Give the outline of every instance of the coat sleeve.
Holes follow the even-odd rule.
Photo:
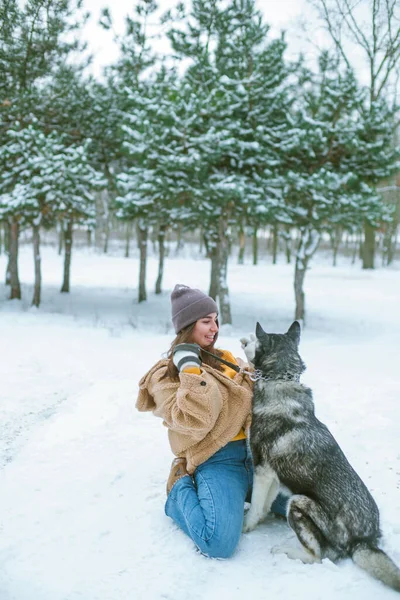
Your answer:
[[[223,403],[223,398],[214,377],[209,373],[202,371],[200,375],[188,373],[181,373],[179,384],[172,387],[163,385],[161,389],[155,384],[152,393],[156,406],[154,414],[163,418],[166,426],[173,431],[190,435],[194,441],[201,441],[213,427],[221,411]]]

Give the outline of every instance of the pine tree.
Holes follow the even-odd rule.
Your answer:
[[[45,3],[41,0],[28,0],[21,2],[14,0],[0,0],[0,29],[1,40],[0,63],[0,147],[10,141],[6,133],[17,122],[23,127],[29,125],[35,118],[44,123],[43,106],[44,86],[54,73],[63,66],[72,52],[79,51],[84,47],[74,35],[88,16],[82,12],[82,0],[49,0]],[[12,271],[11,298],[20,297],[20,289],[17,264],[19,223],[10,217],[9,226],[11,239],[9,261]]]
[[[149,225],[146,207],[149,202],[148,196],[143,200],[141,209],[137,211],[137,204],[135,198],[135,178],[141,174],[134,169],[143,165],[143,177],[146,178],[146,162],[141,162],[141,149],[137,142],[131,143],[132,135],[140,137],[147,130],[148,122],[136,122],[137,113],[146,114],[146,98],[152,101],[152,84],[146,85],[145,72],[156,63],[157,58],[151,46],[151,38],[147,30],[147,22],[157,9],[157,4],[151,0],[140,0],[135,7],[134,17],[126,16],[124,35],[117,40],[120,48],[120,58],[108,73],[109,80],[112,84],[118,104],[118,116],[120,120],[117,137],[119,145],[118,167],[113,172],[115,191],[121,195],[116,201],[117,216],[122,219],[128,221],[136,220],[140,257],[138,296],[139,303],[147,299],[146,283],[147,245]],[[109,14],[107,10],[103,12],[105,25],[109,27],[110,19]],[[124,141],[126,143],[122,153]]]
[[[186,208],[190,189],[189,177],[193,174],[193,164],[197,162],[197,156],[192,153],[187,141],[188,118],[193,120],[193,113],[188,107],[191,98],[185,98],[185,91],[180,85],[175,73],[162,68],[159,73],[141,84],[139,88],[129,92],[130,110],[124,114],[123,128],[125,140],[124,145],[127,166],[118,177],[120,195],[117,199],[118,217],[127,220],[138,220],[139,234],[145,244],[150,226],[158,230],[160,254],[159,272],[156,284],[156,292],[161,290],[164,253],[164,240],[166,231],[172,222],[188,220],[188,213]],[[146,300],[146,292],[142,275],[139,291],[139,301]]]
[[[195,0],[188,16],[181,8],[179,17],[186,20],[186,27],[170,27],[169,36],[176,54],[191,61],[183,80],[197,96],[198,116],[190,136],[190,145],[199,155],[198,187],[191,192],[198,216],[207,232],[211,259],[211,280],[209,294],[219,299],[222,323],[231,323],[231,316],[227,278],[227,269],[230,228],[235,222],[245,219],[259,222],[270,216],[272,207],[276,208],[282,203],[281,182],[282,144],[288,125],[287,115],[289,106],[288,83],[289,70],[284,61],[285,41],[281,39],[269,42],[267,38],[268,28],[263,22],[253,0],[233,0],[228,4],[215,0]]]
[[[54,132],[47,136],[34,124],[24,128],[16,124],[15,128],[8,130],[9,143],[0,147],[0,164],[7,165],[0,178],[0,218],[5,218],[17,223],[22,227],[32,227],[33,233],[35,268],[35,286],[32,304],[39,307],[41,287],[40,248],[40,226],[53,226],[57,220],[62,219],[70,223],[69,229],[71,230],[73,220],[86,220],[94,218],[94,197],[90,191],[103,185],[100,175],[89,165],[85,147],[65,146],[62,137]],[[69,269],[72,238],[71,232],[66,260],[67,269],[64,274],[63,291],[69,291]]]
[[[304,279],[310,260],[317,249],[322,231],[339,225],[348,228],[361,225],[365,218],[375,222],[383,217],[383,207],[375,191],[368,183],[393,169],[395,153],[384,149],[388,131],[380,120],[381,139],[377,145],[376,137],[370,142],[370,127],[378,127],[378,122],[370,123],[364,110],[365,97],[358,87],[354,74],[350,71],[340,72],[338,61],[324,52],[319,60],[319,73],[315,74],[303,70],[299,82],[299,92],[293,115],[293,128],[287,142],[287,170],[284,189],[288,222],[300,230],[300,242],[297,250],[295,274],[296,319],[305,319],[304,290]]]

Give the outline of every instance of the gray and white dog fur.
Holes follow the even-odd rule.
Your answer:
[[[296,320],[285,334],[267,334],[257,322],[256,335],[241,339],[242,346],[249,361],[261,375],[254,385],[252,424],[250,430],[250,444],[254,465],[254,478],[251,505],[245,517],[244,531],[251,531],[268,513],[281,485],[286,486],[292,494],[287,511],[288,522],[301,544],[300,555],[294,548],[285,550],[290,558],[300,558],[305,562],[319,562],[325,557],[333,561],[350,556],[356,564],[395,590],[400,591],[400,571],[393,561],[378,547],[380,532],[378,507],[367,488],[350,464],[329,430],[315,415],[312,390],[298,382],[305,366],[298,352],[300,325]]]

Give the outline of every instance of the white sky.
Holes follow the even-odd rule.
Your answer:
[[[89,44],[89,50],[94,55],[93,70],[94,74],[100,74],[102,66],[112,63],[117,58],[117,48],[113,41],[113,33],[104,31],[98,24],[101,11],[106,5],[110,8],[113,18],[116,32],[123,32],[123,18],[135,4],[134,2],[128,3],[123,0],[115,0],[111,2],[94,0],[85,0],[84,5],[87,10],[91,12],[91,17],[86,27],[86,38]],[[299,19],[304,17],[312,21],[312,11],[305,0],[258,0],[257,4],[259,9],[263,12],[266,21],[271,27],[271,34],[275,36],[279,35],[282,28],[288,32],[287,39],[289,46],[288,51],[289,55],[297,55],[300,51],[315,52],[304,38],[304,33],[299,30]],[[159,2],[161,14],[177,5],[177,0],[163,0]],[[160,40],[153,45],[162,52],[167,46],[165,40]],[[321,45],[325,36],[320,32],[318,41]],[[155,31],[157,21],[155,17],[153,26]]]
[[[271,26],[271,36],[275,37],[279,36],[282,30],[287,31],[286,39],[288,46],[286,56],[290,59],[297,58],[301,52],[312,65],[322,49],[331,46],[331,41],[329,36],[319,23],[315,11],[306,0],[256,0],[256,4],[264,15],[266,23]],[[113,18],[115,31],[120,34],[124,31],[124,18],[128,13],[133,14],[133,8],[136,4],[135,0],[128,2],[124,0],[84,0],[84,8],[92,14],[85,28],[84,36],[88,43],[88,49],[94,58],[91,70],[95,76],[100,76],[103,67],[115,61],[118,55],[118,49],[113,40],[113,33],[105,30],[97,24],[103,7],[109,7]],[[362,52],[355,44],[348,46],[354,67],[362,84],[369,85],[369,74]],[[159,15],[164,14],[167,10],[176,6],[178,0],[157,0],[160,8]],[[154,42],[154,49],[162,54],[168,53],[169,44],[165,37]],[[149,31],[152,26],[155,34],[160,33],[157,16],[155,14],[153,22],[149,24]],[[302,23],[306,23],[307,33],[302,26]],[[361,15],[366,8],[360,7]],[[369,16],[365,13],[367,20]]]

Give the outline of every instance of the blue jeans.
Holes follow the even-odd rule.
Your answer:
[[[228,443],[205,462],[196,468],[193,477],[185,476],[177,481],[168,495],[164,512],[194,541],[200,552],[209,557],[218,558],[228,558],[232,556],[238,544],[242,532],[245,500],[250,502],[253,476],[253,467],[250,453],[245,440]],[[271,507],[272,512],[286,516],[287,498],[279,494]]]

